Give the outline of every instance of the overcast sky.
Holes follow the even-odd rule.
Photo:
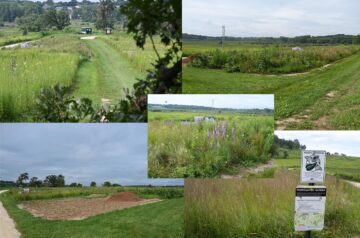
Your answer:
[[[265,108],[274,109],[274,98],[272,94],[263,94],[259,95],[253,94],[236,95],[228,94],[221,95],[217,94],[194,94],[172,95],[161,95],[149,95],[148,100],[150,104],[166,104],[189,105],[203,106],[221,108],[246,109],[252,109],[257,108],[261,109]]]
[[[0,128],[0,180],[16,180],[20,173],[28,172],[30,177],[35,176],[42,179],[51,174],[57,175],[61,174],[65,176],[66,183],[78,182],[88,186],[91,181],[95,181],[100,184],[106,181],[123,185],[134,185],[145,184],[168,185],[183,184],[183,180],[147,179],[147,125],[142,123],[130,124],[125,123],[99,124],[39,124],[21,124],[15,123],[5,124],[1,123]]]
[[[226,25],[226,36],[233,36],[244,37],[253,36],[262,37],[271,36],[275,37],[284,36],[313,35],[348,34],[360,34],[360,0],[255,0],[183,0],[183,32],[187,33],[214,36],[221,36],[221,25]]]
[[[354,156],[360,156],[360,131],[275,131],[275,134],[280,138],[293,140],[298,139],[302,145],[306,145],[307,149],[312,150],[324,150],[328,152],[332,153],[336,152]]]

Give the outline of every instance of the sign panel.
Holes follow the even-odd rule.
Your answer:
[[[301,182],[304,183],[323,183],[325,178],[325,170],[326,156],[326,152],[324,151],[316,151],[304,150],[306,151],[302,151],[301,173]]]
[[[318,230],[322,230],[324,226],[325,205],[326,197],[326,186],[299,186],[296,188],[295,207],[295,220],[294,218],[295,231],[303,231]]]

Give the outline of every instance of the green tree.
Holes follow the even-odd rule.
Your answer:
[[[49,27],[55,27],[59,30],[63,30],[65,27],[70,25],[70,19],[68,15],[65,11],[57,11],[53,9],[49,10],[44,13],[44,18],[45,24]]]
[[[29,186],[30,187],[40,187],[42,186],[42,182],[40,179],[39,181],[37,177],[33,177],[30,179]]]
[[[29,32],[37,32],[41,31],[46,27],[44,23],[44,19],[42,15],[32,14],[17,19],[17,23],[19,27],[19,28],[22,32],[24,36],[25,35]]]
[[[105,187],[110,187],[111,185],[112,184],[108,181],[105,181],[102,186]]]
[[[96,182],[92,181],[90,184],[90,187],[96,187]]]
[[[28,173],[24,173],[20,174],[20,175],[17,180],[16,183],[21,186],[24,186],[25,184],[24,182],[28,180],[29,178],[29,177]]]
[[[59,176],[54,175],[50,175],[46,177],[44,181],[44,184],[49,187],[64,187],[65,185],[65,177],[62,175],[57,175]]]
[[[97,20],[95,24],[96,28],[99,29],[103,29],[109,27],[113,28],[114,22],[113,18],[115,7],[113,0],[100,0],[100,3],[97,9]]]

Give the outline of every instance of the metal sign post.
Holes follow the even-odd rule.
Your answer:
[[[322,230],[324,226],[325,203],[326,199],[326,187],[322,185],[316,185],[317,182],[323,184],[325,180],[325,175],[326,151],[302,151],[301,170],[301,183],[308,183],[308,185],[300,185],[296,187],[295,206],[295,220],[294,218],[295,231],[305,231],[304,238],[311,238],[311,230]]]

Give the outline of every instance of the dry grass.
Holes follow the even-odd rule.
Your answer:
[[[226,237],[300,237],[302,233],[295,233],[293,221],[294,211],[295,188],[299,181],[298,172],[283,171],[277,173],[274,179],[258,179],[254,178],[226,180],[186,180],[185,187],[185,231],[186,237],[215,237],[219,238]],[[360,190],[351,185],[338,180],[332,176],[328,176],[326,183],[328,194],[326,207],[325,228],[322,232],[316,232],[316,237],[351,237],[360,234],[360,205],[357,201],[360,197]]]

